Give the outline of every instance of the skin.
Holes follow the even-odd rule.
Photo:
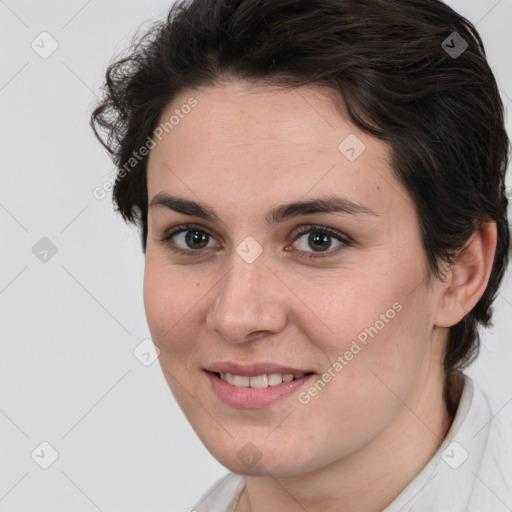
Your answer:
[[[445,280],[430,279],[413,201],[391,173],[389,147],[358,129],[336,110],[334,92],[316,85],[291,90],[231,80],[215,87],[183,92],[166,108],[161,119],[167,119],[193,95],[199,104],[150,150],[148,165],[148,198],[165,193],[202,203],[215,211],[220,221],[185,215],[161,206],[149,206],[144,299],[151,336],[161,352],[159,360],[169,386],[196,433],[214,457],[234,473],[247,475],[246,486],[235,511],[339,511],[342,502],[344,511],[379,511],[391,502],[433,456],[452,422],[443,399],[443,354],[450,326],[458,322],[475,304],[486,288],[496,241],[495,224],[487,223],[477,232],[453,268],[444,267]],[[349,349],[354,339],[398,302],[402,308],[308,404],[301,404],[296,393],[272,405],[250,411],[224,405],[213,391],[203,369],[215,361],[233,361],[242,364],[268,362],[313,370],[320,377]],[[277,205],[334,194],[371,209],[375,214],[317,213],[284,220],[269,228],[264,215]],[[298,226],[327,226],[351,238],[352,244],[344,245],[333,236],[326,252],[308,243],[308,233],[296,235]],[[210,235],[205,248],[188,247],[183,234],[162,242],[169,229],[191,222]],[[364,152],[352,163],[338,149],[339,143],[353,133],[367,146]],[[250,235],[264,250],[254,262],[248,263],[237,254],[236,247]],[[252,466],[236,455],[250,441],[262,457]],[[188,251],[187,255],[175,254],[172,246]]]

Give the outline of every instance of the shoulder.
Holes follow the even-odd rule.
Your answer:
[[[233,512],[245,485],[245,478],[230,472],[212,485],[203,495],[199,501],[190,512]]]

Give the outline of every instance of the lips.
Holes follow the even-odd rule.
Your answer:
[[[205,371],[213,390],[223,402],[233,407],[254,409],[264,407],[288,396],[301,387],[314,374],[309,369],[284,366],[268,363],[263,363],[248,365],[244,365],[228,362],[219,362],[208,366]]]

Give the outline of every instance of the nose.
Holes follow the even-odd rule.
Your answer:
[[[264,334],[268,335],[278,333],[284,329],[287,320],[285,287],[266,263],[262,254],[255,262],[248,263],[235,253],[231,267],[219,284],[212,292],[214,297],[208,310],[206,323],[209,329],[219,333],[227,342],[239,344],[258,338]]]

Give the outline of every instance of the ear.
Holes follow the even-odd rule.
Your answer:
[[[497,241],[497,230],[495,221],[489,221],[482,224],[472,237],[468,243],[458,254],[455,263],[445,274],[446,283],[439,301],[434,321],[435,325],[439,327],[450,327],[456,324],[467,314],[471,311],[483,294],[487,286],[492,269]]]

